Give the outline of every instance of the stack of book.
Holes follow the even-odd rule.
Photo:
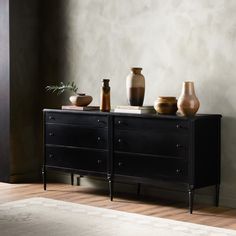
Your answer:
[[[156,112],[153,106],[130,106],[121,105],[117,106],[114,110],[114,112],[121,113],[128,113],[141,114],[145,114],[156,113]]]

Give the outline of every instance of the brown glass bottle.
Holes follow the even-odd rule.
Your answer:
[[[101,95],[100,110],[104,112],[109,112],[111,108],[110,105],[110,90],[109,81],[111,80],[107,79],[103,79],[102,82],[103,82],[101,90]]]

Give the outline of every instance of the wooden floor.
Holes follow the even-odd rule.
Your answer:
[[[236,209],[200,205],[202,206],[194,206],[194,211],[191,216],[188,212],[187,204],[180,203],[166,202],[159,200],[150,199],[133,195],[116,195],[113,202],[110,201],[106,192],[99,191],[92,188],[88,188],[79,186],[73,186],[62,184],[48,184],[48,191],[43,191],[42,184],[12,184],[0,183],[0,203],[2,203],[33,197],[43,197],[60,200],[77,203],[100,207],[135,213],[151,216],[171,219],[207,225],[232,229],[236,229]]]

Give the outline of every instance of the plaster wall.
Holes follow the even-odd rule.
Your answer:
[[[117,0],[113,1],[101,0],[69,0],[65,1],[59,0],[44,1],[45,20],[43,41],[44,47],[44,65],[43,70],[45,83],[56,83],[61,80],[74,81],[78,84],[80,92],[85,92],[93,96],[93,105],[99,104],[99,99],[101,79],[107,78],[111,80],[111,89],[112,105],[127,104],[125,89],[125,79],[130,67],[135,66],[143,67],[143,73],[146,79],[146,85],[145,104],[152,104],[157,97],[162,95],[179,97],[183,81],[189,80],[194,81],[196,93],[201,103],[199,113],[219,113],[223,115],[222,124],[222,181],[220,199],[220,205],[236,206],[236,190],[235,186],[236,176],[236,102],[236,62],[235,58],[236,52],[236,1],[232,0],[139,0]],[[58,105],[62,102],[67,103],[66,98],[59,100],[54,98],[54,102],[49,105]]]

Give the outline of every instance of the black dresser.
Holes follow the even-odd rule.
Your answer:
[[[221,121],[221,115],[198,115],[190,118],[177,116],[166,116],[154,114],[150,115],[143,115],[96,112],[56,110],[44,109],[44,143],[45,155],[43,169],[44,188],[46,191],[46,169],[53,169],[70,172],[73,185],[73,174],[100,176],[108,180],[109,184],[110,198],[113,199],[113,184],[117,181],[125,181],[138,183],[138,192],[141,184],[157,185],[161,182],[167,183],[168,182],[184,186],[189,195],[189,210],[192,214],[193,205],[194,189],[210,186],[215,186],[215,203],[218,207],[219,197],[220,171],[220,151],[221,143],[220,139]]]

